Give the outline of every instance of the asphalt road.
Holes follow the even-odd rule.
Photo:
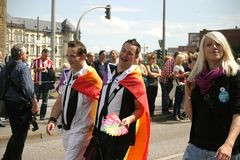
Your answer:
[[[187,144],[189,134],[190,122],[188,121],[179,122],[173,121],[161,121],[157,122],[151,122],[151,133],[149,149],[149,160],[178,160],[182,159],[183,152]],[[24,150],[23,155],[23,160],[59,160],[63,159],[64,153],[61,136],[59,133],[54,136],[47,136],[45,133],[41,136],[37,136],[27,139]],[[1,145],[0,146],[0,155],[3,155],[5,149],[6,143]]]
[[[156,101],[156,108],[155,112],[158,116],[153,119],[151,123],[151,132],[149,148],[149,156],[148,160],[181,160],[188,141],[190,126],[191,125],[190,121],[186,121],[176,122],[178,121],[165,120],[163,117],[159,116],[161,112],[161,93],[159,89],[158,94]],[[42,127],[38,130],[36,135],[28,137],[25,146],[23,154],[23,160],[59,160],[63,159],[64,153],[61,134],[56,131],[55,136],[49,136],[45,134],[45,128],[47,121],[39,121],[40,126],[42,122]],[[5,151],[6,144],[8,139],[3,140],[1,137],[4,129],[0,129],[0,159]],[[49,105],[47,115],[48,116],[50,115],[51,107],[55,100],[51,99],[53,100],[49,100]],[[5,132],[4,135],[10,135],[10,128],[4,128]]]

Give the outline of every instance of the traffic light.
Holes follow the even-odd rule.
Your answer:
[[[108,5],[105,7],[106,11],[105,10],[106,15],[105,18],[108,19],[112,18],[111,17],[111,7],[112,6]]]
[[[158,59],[162,59],[163,58],[162,51],[161,49],[158,49],[154,51],[157,55]]]

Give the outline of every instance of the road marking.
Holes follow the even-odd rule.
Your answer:
[[[159,160],[168,160],[178,157],[182,157],[183,155],[183,153],[178,153],[180,154],[176,154],[162,158],[156,159]]]

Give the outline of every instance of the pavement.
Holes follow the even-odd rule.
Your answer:
[[[30,125],[30,127],[27,138],[31,138],[38,137],[43,138],[44,136],[48,136],[46,132],[46,127],[48,120],[49,119],[52,107],[56,99],[53,97],[51,98],[49,98],[48,103],[47,112],[45,118],[45,120],[40,120],[40,119],[39,115],[37,118],[37,122],[39,126],[39,129],[33,132],[31,129],[32,129],[32,125]],[[154,115],[156,115],[150,119],[152,123],[162,121],[166,121],[170,118],[166,116],[161,114],[161,89],[159,85],[158,93],[155,104],[156,106]],[[0,127],[0,144],[2,143],[6,143],[10,137],[11,135],[11,130],[10,125],[8,121],[2,123],[6,126],[4,127]],[[54,131],[55,136],[57,134],[61,134],[61,132],[58,132],[59,131]],[[39,103],[40,105],[41,103],[41,99]]]

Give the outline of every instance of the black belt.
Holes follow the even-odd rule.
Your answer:
[[[71,127],[67,125],[62,124],[58,125],[58,127],[59,129],[70,130]]]

